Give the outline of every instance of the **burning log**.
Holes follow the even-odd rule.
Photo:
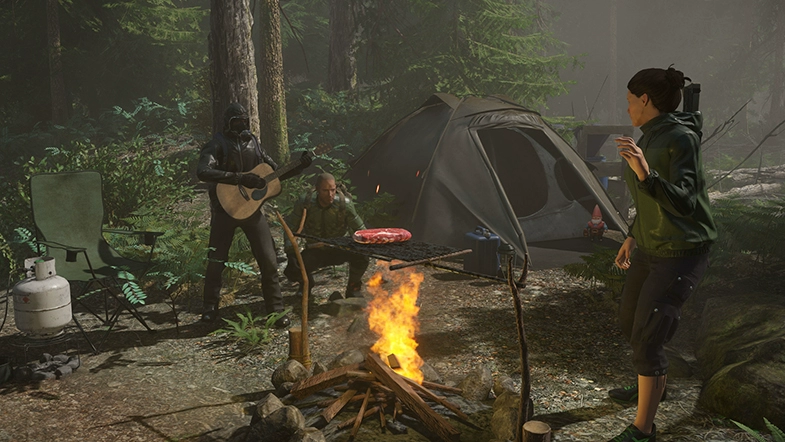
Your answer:
[[[417,395],[403,378],[397,374],[385,364],[381,360],[378,355],[369,353],[366,358],[366,367],[386,386],[395,392],[396,396],[430,429],[436,433],[442,440],[449,441],[458,441],[460,438],[460,433],[451,426],[444,418],[434,411]]]
[[[316,392],[332,386],[346,382],[348,377],[346,372],[355,371],[360,368],[360,364],[352,364],[312,376],[296,383],[290,392],[291,395],[298,399],[302,399]]]
[[[393,370],[400,369],[401,365],[397,358],[394,354],[390,354],[387,359],[388,359],[388,364]]]
[[[376,381],[376,377],[372,373],[354,370],[346,372],[347,377],[354,380],[371,382]]]
[[[463,390],[459,388],[453,387],[448,386],[436,383],[423,380],[422,382],[422,386],[431,389],[452,393],[460,396],[463,392]]]

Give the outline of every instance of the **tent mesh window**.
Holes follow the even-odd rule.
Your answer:
[[[531,215],[541,210],[548,201],[548,195],[546,171],[534,148],[528,140],[521,134],[509,129],[485,129],[477,132],[485,152],[503,187],[516,216],[520,218]]]
[[[554,167],[554,175],[561,191],[567,199],[578,201],[590,214],[597,200],[592,194],[578,171],[572,166],[564,155],[559,152],[542,130],[522,129],[526,134],[530,136],[545,149],[556,159],[556,163]]]

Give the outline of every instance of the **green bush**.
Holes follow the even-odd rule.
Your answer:
[[[593,287],[598,283],[602,284],[609,290],[612,297],[615,298],[620,295],[626,276],[626,271],[619,269],[614,263],[619,250],[605,248],[595,245],[593,254],[585,255],[579,257],[584,261],[581,263],[572,263],[564,266],[565,272],[572,276],[591,281]]]
[[[712,209],[718,232],[718,238],[712,249],[711,257],[712,265],[709,270],[709,275],[714,278],[729,273],[727,269],[751,261],[753,262],[752,272],[759,276],[773,275],[785,270],[785,262],[782,258],[781,250],[785,247],[785,195],[773,199],[750,201],[738,199],[721,199],[714,202]]]

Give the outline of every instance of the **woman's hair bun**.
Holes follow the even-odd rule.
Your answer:
[[[685,80],[691,81],[689,78],[684,76],[683,72],[676,69],[671,65],[666,69],[665,73],[665,77],[670,84],[675,87],[679,89],[684,88],[685,84]]]

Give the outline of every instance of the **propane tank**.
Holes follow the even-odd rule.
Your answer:
[[[53,257],[34,258],[34,275],[23,280],[13,287],[14,315],[16,326],[20,331],[28,334],[30,338],[42,339],[51,338],[62,334],[66,325],[71,321],[72,317],[70,287],[66,279],[56,275],[55,266],[55,261]]]

